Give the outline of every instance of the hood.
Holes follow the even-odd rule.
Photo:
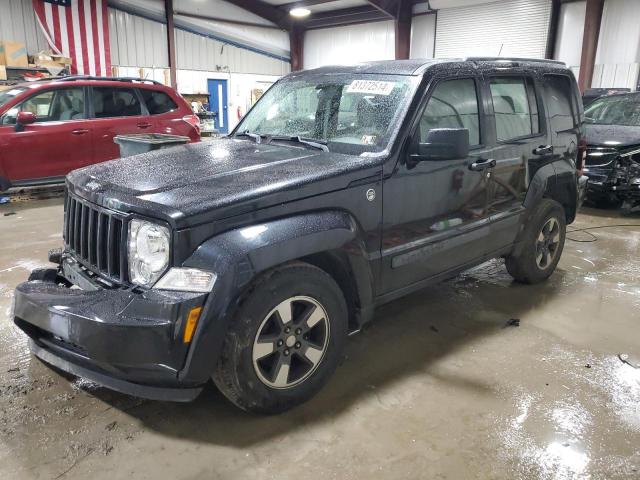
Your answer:
[[[585,124],[586,134],[586,139],[589,146],[604,146],[614,148],[626,147],[640,144],[640,126],[605,125],[589,124]]]
[[[345,188],[356,179],[372,175],[369,167],[380,165],[380,157],[366,157],[347,155],[282,144],[257,144],[252,140],[226,138],[217,140],[185,145],[111,161],[76,170],[68,175],[69,189],[97,204],[122,211],[132,211],[157,217],[163,217],[177,228],[188,217],[222,218],[297,199]]]

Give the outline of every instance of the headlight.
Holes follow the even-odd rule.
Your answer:
[[[216,276],[214,273],[193,268],[171,268],[154,286],[155,289],[173,290],[195,292],[207,293],[211,291],[216,280]]]
[[[151,286],[162,274],[168,266],[170,249],[170,233],[167,227],[162,226],[146,221],[135,219],[129,223],[128,247],[129,271],[130,281],[143,286]]]

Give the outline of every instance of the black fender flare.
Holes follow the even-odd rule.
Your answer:
[[[253,279],[260,274],[278,265],[311,255],[326,252],[339,252],[348,262],[356,288],[359,303],[362,309],[373,309],[373,278],[362,232],[357,222],[349,213],[342,211],[321,211],[287,217],[236,229],[217,235],[203,242],[183,264],[184,267],[192,267],[214,272],[217,276],[213,291],[209,296],[183,369],[179,374],[180,380],[202,382],[208,379],[216,365],[227,329],[242,294]]]

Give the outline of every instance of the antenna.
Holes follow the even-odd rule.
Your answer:
[[[500,57],[504,44],[503,42],[501,45],[497,56]]]

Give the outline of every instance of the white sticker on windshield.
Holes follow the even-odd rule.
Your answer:
[[[352,93],[366,93],[378,95],[389,95],[395,86],[395,82],[362,80],[353,80],[347,89],[347,92]]]

